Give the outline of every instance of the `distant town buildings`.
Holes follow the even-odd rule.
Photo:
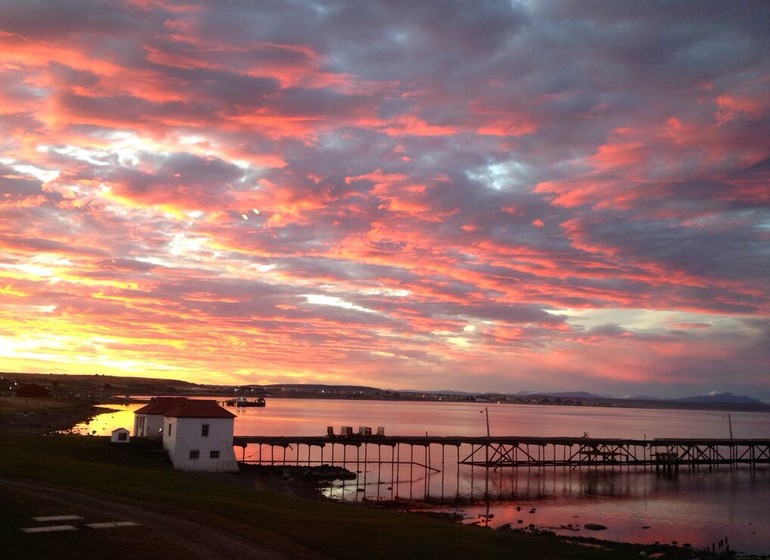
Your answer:
[[[44,386],[32,383],[18,386],[15,393],[15,397],[26,398],[48,398],[51,396],[49,391]]]

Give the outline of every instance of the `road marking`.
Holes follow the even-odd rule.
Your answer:
[[[119,521],[115,522],[88,523],[84,525],[88,527],[94,529],[101,529],[122,527],[139,526],[139,524],[134,522],[128,521]]]
[[[77,531],[76,527],[72,525],[57,525],[55,526],[36,527],[26,528],[22,528],[21,530],[26,533],[37,533],[58,532]]]

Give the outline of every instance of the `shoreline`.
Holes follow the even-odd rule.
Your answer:
[[[38,398],[0,397],[0,433],[15,433],[33,435],[45,435],[70,429],[76,424],[88,421],[98,415],[112,410],[98,403],[79,400],[60,400],[48,398]]]
[[[64,433],[75,425],[90,420],[99,414],[113,411],[100,403],[77,401],[61,401],[53,399],[21,399],[14,397],[0,397],[0,433],[12,433],[30,435],[44,435],[56,433]],[[675,553],[677,558],[720,558],[729,557],[750,560],[769,559],[769,554],[745,554],[733,551],[714,552],[665,543],[647,544],[605,540],[592,536],[575,536],[559,535],[545,528],[531,527],[501,527],[489,530],[500,531],[511,531],[529,535],[555,538],[562,541],[609,550],[636,550],[650,557],[662,554]],[[239,482],[253,488],[326,501],[315,486],[306,479],[266,471],[260,474],[258,468]],[[356,505],[368,508],[397,510],[414,515],[427,515],[441,517],[445,515],[412,508],[406,503],[383,504],[362,502]],[[460,522],[449,518],[447,522]],[[689,553],[696,556],[682,556]],[[214,473],[213,478],[221,478]]]

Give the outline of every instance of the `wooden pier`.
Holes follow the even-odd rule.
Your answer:
[[[249,445],[271,448],[270,461],[275,463],[275,448],[283,449],[282,462],[287,462],[285,450],[297,448],[289,462],[298,463],[302,462],[300,448],[307,447],[306,457],[310,460],[312,447],[321,450],[320,459],[328,463],[334,463],[336,447],[344,450],[336,456],[342,461],[350,461],[346,448],[362,449],[366,451],[366,461],[370,462],[369,448],[408,448],[409,462],[414,462],[414,448],[423,450],[424,465],[436,470],[441,470],[431,463],[428,447],[457,448],[457,464],[496,469],[503,468],[529,468],[560,467],[573,469],[582,468],[632,467],[673,469],[747,465],[753,467],[770,464],[770,440],[748,439],[656,439],[648,440],[578,437],[517,437],[395,436],[354,434],[343,436],[235,436],[233,445],[244,449]],[[267,461],[260,452],[258,463]],[[401,453],[397,462],[403,461]],[[362,460],[360,452],[356,455]]]
[[[582,472],[614,474],[650,471],[665,476],[677,476],[681,469],[763,469],[770,473],[770,440],[744,439],[660,439],[646,440],[580,437],[517,437],[386,436],[365,432],[356,434],[317,436],[235,436],[236,457],[244,463],[266,465],[303,466],[334,465],[357,474],[356,480],[329,484],[326,490],[328,497],[345,500],[396,500],[401,499],[471,501],[483,498],[517,499],[534,491],[539,496],[545,490],[525,488],[531,484],[543,484],[545,480],[577,476]],[[526,476],[529,471],[540,473],[550,472],[556,476]]]

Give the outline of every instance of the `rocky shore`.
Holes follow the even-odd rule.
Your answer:
[[[76,400],[59,400],[42,398],[38,399],[13,397],[0,397],[0,433],[46,434],[66,430],[77,424],[109,410],[91,402]]]

